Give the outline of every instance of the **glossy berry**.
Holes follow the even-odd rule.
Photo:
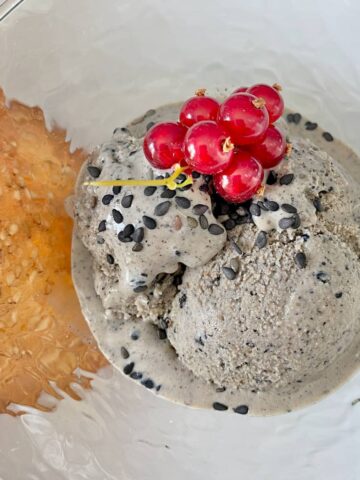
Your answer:
[[[189,127],[200,121],[209,120],[216,120],[220,104],[217,100],[211,97],[203,96],[194,96],[186,101],[183,105],[180,112],[180,121],[184,126]]]
[[[252,145],[248,147],[248,151],[256,158],[263,167],[265,169],[273,168],[280,163],[284,156],[287,148],[286,139],[282,132],[276,127],[271,125],[267,130],[264,138],[262,142],[257,144]]]
[[[274,122],[279,118],[280,118],[284,111],[284,102],[279,92],[280,87],[275,83],[275,88],[269,85],[263,84],[256,84],[249,88],[247,92],[265,100],[265,106],[269,114],[270,123]]]
[[[234,156],[228,167],[225,170],[218,174],[214,175],[214,183],[216,191],[228,202],[241,203],[251,199],[260,187],[264,176],[264,172],[262,167],[250,153],[246,151],[238,151]]]
[[[186,134],[184,144],[184,152],[187,163],[195,170],[200,173],[207,174],[212,174],[220,172],[228,165],[232,158],[234,146],[232,145],[226,132],[214,121],[202,121],[192,126]]]
[[[248,88],[249,87],[240,87],[235,90],[234,91],[232,94],[232,95],[238,93],[242,93],[247,92]]]
[[[246,93],[239,93],[228,97],[220,107],[218,117],[218,122],[228,133],[235,144],[241,145],[252,144],[261,141],[264,134],[269,125],[269,117],[267,111],[264,107],[261,100],[250,94]]]
[[[183,154],[182,150],[186,129],[183,125],[172,122],[165,122],[154,125],[147,133],[144,139],[143,147],[144,153],[150,164],[154,167],[160,169],[167,169],[171,167],[176,163],[180,163],[183,158]]]

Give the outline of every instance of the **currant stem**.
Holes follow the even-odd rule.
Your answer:
[[[224,142],[222,148],[224,153],[227,153],[231,151],[235,148],[234,144],[231,142],[231,138],[229,137],[227,137]]]
[[[206,92],[206,89],[204,88],[200,88],[195,91],[195,95],[201,97],[201,96],[205,96]]]
[[[102,186],[106,187],[115,186],[167,186],[170,190],[174,190],[178,188],[181,188],[193,183],[193,180],[191,176],[187,176],[187,178],[181,183],[176,183],[175,181],[179,175],[186,171],[189,167],[181,167],[177,165],[174,171],[170,177],[163,179],[147,179],[149,180],[143,179],[137,180],[133,179],[125,180],[108,180],[98,181],[84,182],[83,185],[88,186]]]
[[[266,102],[264,98],[260,97],[253,100],[252,103],[255,107],[259,109],[264,107],[266,104]]]

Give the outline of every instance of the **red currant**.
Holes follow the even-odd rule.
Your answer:
[[[222,172],[213,176],[215,188],[217,191],[227,202],[240,203],[251,199],[260,187],[264,176],[264,172],[262,167],[250,153],[246,151],[239,151],[233,155],[233,158],[228,167]]]
[[[220,107],[218,117],[218,122],[229,134],[234,143],[240,145],[252,144],[261,141],[264,134],[269,125],[269,117],[262,100],[248,93],[240,93],[229,96]]]
[[[279,92],[281,88],[278,84],[274,84],[274,86],[263,84],[255,84],[246,91],[249,93],[265,100],[265,106],[269,114],[270,123],[274,122],[279,118],[280,118],[284,111],[284,102]]]
[[[180,121],[184,126],[189,127],[200,121],[209,120],[216,120],[220,104],[217,100],[211,97],[203,96],[194,96],[186,101],[183,105],[180,112]]]
[[[184,152],[187,163],[195,170],[200,173],[207,174],[213,174],[222,171],[229,163],[233,155],[233,151],[234,147],[225,131],[214,121],[202,121],[192,126],[186,133],[184,144]]]
[[[265,134],[265,137],[261,143],[252,145],[248,147],[248,151],[257,159],[264,169],[272,168],[279,164],[283,158],[286,152],[287,146],[285,137],[283,133],[278,129],[274,126],[270,125]]]
[[[181,124],[173,122],[165,122],[154,125],[147,133],[144,139],[143,146],[144,153],[150,164],[154,167],[160,169],[167,169],[180,162],[184,157],[182,149],[184,139],[187,129]]]
[[[236,89],[232,94],[232,95],[238,93],[242,93],[247,92],[248,88],[249,87],[240,87]]]

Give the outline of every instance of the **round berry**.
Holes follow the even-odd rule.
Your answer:
[[[194,96],[186,101],[183,105],[180,112],[180,121],[184,126],[189,127],[200,121],[209,120],[216,120],[220,104],[217,100],[211,97],[203,96]]]
[[[184,138],[186,133],[186,129],[183,125],[173,122],[165,122],[154,125],[147,133],[144,139],[143,146],[144,153],[150,164],[154,167],[160,169],[167,169],[171,167],[176,163],[180,163],[184,156],[182,151]]]
[[[259,98],[263,98],[265,101],[265,106],[269,114],[270,123],[274,123],[278,118],[280,118],[284,111],[284,102],[282,97],[278,91],[282,89],[277,83],[273,86],[263,84],[256,84],[249,88],[247,92],[252,94]]]
[[[223,129],[214,121],[203,121],[194,125],[187,131],[184,142],[184,152],[187,163],[195,170],[200,173],[207,174],[213,174],[222,171],[229,163],[233,155],[234,146],[231,142],[229,137]]]
[[[276,127],[271,125],[267,130],[264,138],[262,142],[257,144],[252,145],[248,147],[248,151],[254,156],[263,167],[265,169],[273,168],[280,163],[284,156],[286,152],[287,146],[285,137],[283,133]]]
[[[234,155],[230,165],[222,172],[214,175],[214,183],[216,191],[228,202],[241,203],[251,199],[260,187],[264,177],[264,172],[262,167],[252,155],[246,151],[239,151]]]
[[[218,117],[218,122],[228,133],[235,144],[241,145],[252,144],[261,141],[264,134],[269,125],[269,117],[262,100],[248,93],[239,93],[228,97],[220,107]]]
[[[232,95],[238,93],[242,93],[247,92],[248,88],[249,87],[240,87],[236,89],[232,94]]]

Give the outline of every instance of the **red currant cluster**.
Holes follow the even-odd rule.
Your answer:
[[[250,199],[259,189],[264,177],[264,169],[274,168],[285,156],[287,147],[284,135],[273,123],[281,116],[284,110],[284,103],[279,91],[279,85],[270,86],[263,84],[258,84],[249,88],[243,87],[236,90],[222,103],[211,97],[206,96],[203,89],[198,91],[195,96],[186,101],[182,106],[178,123],[172,122],[159,123],[151,128],[144,139],[144,152],[147,159],[156,169],[169,169],[176,163],[203,174],[213,175],[215,189],[226,201],[240,203]]]

